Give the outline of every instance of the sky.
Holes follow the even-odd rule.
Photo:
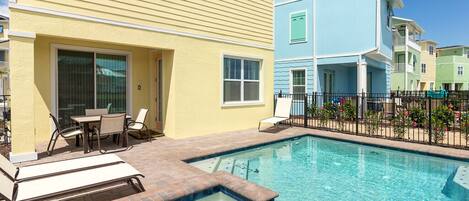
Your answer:
[[[427,39],[437,41],[440,47],[454,45],[469,45],[469,15],[467,14],[469,11],[469,0],[403,0],[405,7],[402,9],[395,9],[395,16],[407,18],[415,20],[426,32],[422,37],[422,39]]]
[[[7,4],[8,6],[8,0],[0,0],[0,14],[4,15],[8,15],[8,9]]]

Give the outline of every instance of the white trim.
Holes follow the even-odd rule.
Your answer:
[[[305,73],[305,86],[304,84],[305,89],[305,93],[308,93],[308,81],[307,83],[308,77],[307,68],[305,67],[297,67],[293,68],[290,68],[289,71],[289,94],[293,94],[293,71],[304,71]]]
[[[308,41],[308,13],[306,9],[304,10],[297,11],[291,12],[289,14],[289,44],[291,45],[296,44],[307,43]],[[292,42],[292,38],[291,37],[292,33],[291,26],[292,20],[291,22],[292,16],[292,15],[296,14],[300,14],[298,13],[304,13],[305,15],[305,40],[303,41]]]
[[[321,55],[314,57],[299,57],[295,58],[281,59],[275,60],[275,62],[284,62],[300,60],[311,60],[315,58],[320,59],[330,58],[347,57],[358,56],[365,55],[374,51],[376,51],[376,47],[372,49],[360,52],[355,52],[336,54],[325,55]],[[381,55],[384,56],[386,55]],[[379,54],[381,54],[380,52]]]
[[[9,36],[13,36],[25,38],[35,39],[36,37],[36,33],[32,32],[28,32],[18,31],[9,30],[8,35]]]
[[[9,160],[13,163],[17,163],[36,160],[38,159],[38,153],[36,152],[23,153],[15,154],[12,152],[10,152],[9,156]]]
[[[243,54],[222,52],[221,57],[220,72],[220,101],[221,107],[228,107],[249,106],[264,105],[264,91],[265,93],[264,86],[264,66],[262,57],[258,57],[251,55],[247,55],[243,56]],[[229,79],[224,79],[224,58],[241,59],[241,79],[235,81],[241,81],[241,101],[224,102],[224,81]],[[259,100],[253,101],[244,101],[244,85],[243,87],[244,81],[244,60],[259,61]]]
[[[222,38],[204,35],[178,31],[150,26],[141,25],[119,21],[117,21],[89,16],[81,15],[60,11],[29,6],[11,3],[9,7],[15,9],[52,15],[64,17],[81,20],[112,25],[121,27],[137,29],[168,34],[194,38],[213,41],[231,44],[244,46],[257,48],[270,50],[274,50],[273,45],[265,45],[253,43],[236,41],[226,39]]]
[[[300,1],[302,0],[290,0],[288,1],[287,1],[275,4],[274,6],[276,7],[288,4]]]
[[[299,57],[295,58],[281,59],[275,60],[275,62],[281,62],[296,61],[309,60],[313,60],[313,57]]]
[[[125,56],[127,61],[126,78],[126,110],[127,114],[132,115],[132,97],[132,63],[132,53],[128,51],[115,50],[109,49],[96,48],[79,46],[68,45],[60,44],[51,44],[50,56],[51,76],[51,103],[52,109],[51,113],[55,116],[59,115],[58,114],[58,82],[57,67],[58,69],[57,59],[58,49],[77,51],[91,52],[94,53],[94,57],[96,58],[96,53],[109,54]]]
[[[364,55],[377,50],[377,48],[374,48],[360,52],[354,52],[346,53],[336,54],[324,55],[320,55],[316,57],[319,59],[327,58],[344,57],[359,56]]]

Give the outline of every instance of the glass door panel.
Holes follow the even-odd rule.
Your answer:
[[[126,75],[127,63],[126,56],[114,55],[100,54],[96,54],[96,94],[97,108],[108,108],[110,113],[126,113]]]
[[[73,123],[70,120],[70,116],[83,115],[86,108],[94,108],[94,53],[63,50],[58,50],[58,79],[58,118],[62,127],[66,127]]]

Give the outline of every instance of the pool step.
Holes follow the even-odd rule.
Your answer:
[[[460,166],[452,173],[448,179],[442,192],[448,197],[455,200],[465,200],[463,201],[469,200],[469,166]]]
[[[217,168],[219,165],[221,159],[219,158],[221,157],[217,157],[209,159],[200,161],[198,161],[190,164],[206,172],[211,173],[215,172]]]
[[[235,160],[234,165],[233,171],[232,174],[247,180],[248,178],[249,161],[247,160]]]

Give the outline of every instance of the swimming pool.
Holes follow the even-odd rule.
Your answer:
[[[223,170],[278,192],[280,196],[275,200],[419,200],[453,200],[442,192],[448,180],[460,166],[469,166],[467,162],[448,159],[413,153],[356,144],[309,136],[304,136],[238,152],[218,156],[193,162],[190,164],[208,172]]]

